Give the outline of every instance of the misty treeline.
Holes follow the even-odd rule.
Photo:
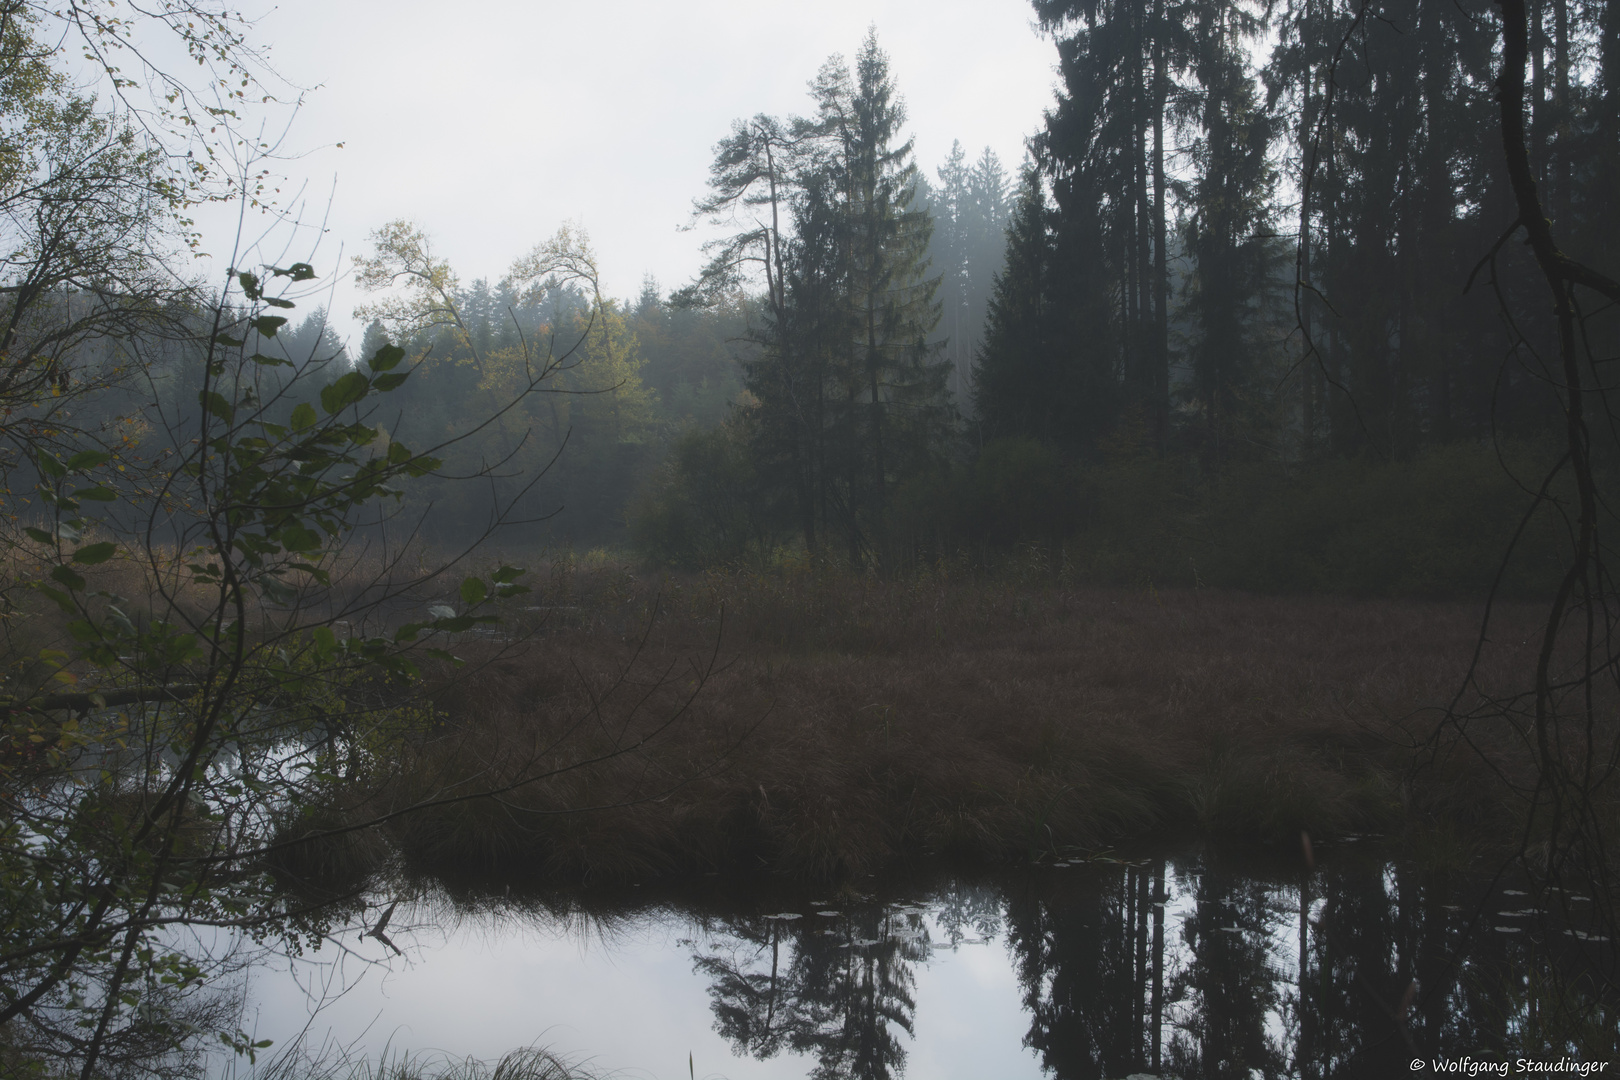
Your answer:
[[[887,573],[946,563],[1015,564],[1098,581],[1465,595],[1491,583],[1535,477],[1557,455],[1558,387],[1532,343],[1548,340],[1553,322],[1524,245],[1499,240],[1516,216],[1496,129],[1499,12],[1483,0],[1447,4],[1135,0],[1088,4],[1037,0],[1036,16],[1058,44],[1060,89],[1019,168],[960,148],[926,173],[914,160],[902,97],[874,33],[849,63],[835,55],[811,78],[805,116],[739,119],[720,143],[694,218],[721,227],[698,279],[667,294],[650,278],[634,300],[602,300],[572,282],[455,284],[456,319],[387,330],[419,364],[395,397],[402,429],[445,434],[500,402],[526,339],[581,340],[567,364],[448,471],[486,475],[480,486],[433,478],[409,498],[430,540],[477,535],[509,499],[507,542],[631,546],[654,562],[693,567],[806,558]],[[1532,8],[1529,140],[1541,189],[1571,256],[1600,265],[1619,240],[1620,19],[1607,4],[1549,0]],[[1533,520],[1501,584],[1511,592],[1543,588],[1559,572],[1554,514]],[[280,335],[290,353],[338,355],[318,316]],[[1614,313],[1595,312],[1585,325],[1597,353],[1614,353]],[[369,356],[385,335],[374,323],[360,352]]]
[[[720,295],[740,282],[762,283],[743,374],[748,395],[722,426],[683,435],[632,526],[642,548],[676,563],[764,557],[784,546],[880,571],[960,556],[993,562],[1009,553],[1090,578],[1445,594],[1489,585],[1523,507],[1519,482],[1552,458],[1561,410],[1532,342],[1548,340],[1552,320],[1529,254],[1497,239],[1516,216],[1496,128],[1497,12],[1483,1],[1450,5],[1037,0],[1037,16],[1059,45],[1061,87],[1011,192],[993,163],[969,170],[958,151],[929,185],[914,165],[898,94],[874,36],[850,68],[834,57],[812,82],[809,117],[739,121],[718,148],[705,214],[740,224],[684,300]],[[1540,183],[1573,256],[1597,260],[1620,239],[1612,179],[1620,159],[1620,22],[1607,4],[1540,4],[1532,25],[1531,143]],[[1533,524],[1503,582],[1510,591],[1544,585],[1557,570],[1551,516]],[[1613,351],[1613,314],[1588,324],[1599,352]],[[992,222],[1006,242],[988,258],[983,231]]]
[[[703,310],[670,307],[651,278],[632,302],[598,299],[579,282],[547,279],[532,287],[478,280],[449,290],[457,320],[385,326],[373,319],[356,349],[340,341],[322,307],[277,329],[273,336],[252,335],[247,347],[272,360],[248,373],[258,396],[317,405],[321,371],[335,378],[395,340],[412,360],[410,377],[394,390],[380,421],[374,453],[383,454],[393,440],[421,437],[463,437],[504,408],[503,417],[447,452],[443,473],[422,477],[375,522],[445,547],[477,539],[495,520],[506,522],[499,538],[505,542],[591,545],[622,542],[627,496],[643,482],[676,431],[723,422],[743,385],[732,342],[746,333],[748,297]],[[173,314],[182,331],[167,339],[145,336],[137,346],[111,339],[89,343],[76,353],[82,371],[140,371],[141,379],[110,382],[104,393],[75,397],[70,418],[78,428],[121,434],[125,453],[160,463],[181,451],[200,414],[195,337],[207,328],[186,308]],[[525,349],[551,341],[566,357],[544,380],[545,393],[525,396]]]

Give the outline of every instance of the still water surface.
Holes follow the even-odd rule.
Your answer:
[[[1372,857],[1339,854],[1312,871],[1197,852],[1171,857],[1049,865],[995,878],[867,879],[841,891],[797,892],[779,882],[712,878],[676,891],[530,897],[437,887],[398,908],[388,931],[405,955],[356,932],[289,967],[259,971],[253,985],[258,1037],[340,1045],[368,1055],[429,1052],[493,1059],[516,1047],[538,1045],[626,1078],[1035,1078],[1106,1080],[1142,1073],[1175,1077],[1408,1076],[1412,1057],[1513,1057],[1535,1023],[1532,988],[1551,964],[1577,973],[1595,944],[1576,938],[1582,901],[1564,901],[1551,919],[1519,890],[1423,873]]]

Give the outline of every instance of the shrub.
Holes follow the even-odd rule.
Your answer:
[[[776,535],[766,499],[741,434],[733,424],[723,424],[714,428],[691,428],[677,438],[668,457],[632,505],[629,524],[632,543],[640,554],[653,563],[691,568],[732,564],[767,555],[774,548]]]

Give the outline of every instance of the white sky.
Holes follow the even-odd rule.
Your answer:
[[[735,0],[629,0],[593,4],[472,0],[457,7],[438,0],[285,0],[259,19],[257,34],[282,77],[313,89],[286,142],[302,156],[284,166],[295,190],[305,184],[305,219],[327,218],[328,233],[312,260],[325,278],[364,248],[369,230],[400,217],[425,227],[463,281],[501,278],[511,261],[571,219],[590,233],[610,295],[632,297],[649,271],[666,291],[687,281],[700,265],[703,232],[683,232],[693,199],[704,193],[713,147],[738,116],[808,113],[807,81],[834,51],[852,58],[873,23],[908,111],[919,164],[930,179],[957,138],[972,157],[989,144],[1013,172],[1053,95],[1055,46],[1035,32],[1028,0],[834,0],[816,5]],[[339,333],[359,334],[349,315],[360,296],[341,279],[328,301]],[[227,255],[231,239],[223,219],[202,218],[214,254]],[[286,261],[309,258],[307,239],[287,252]]]

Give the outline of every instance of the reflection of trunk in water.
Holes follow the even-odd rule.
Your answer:
[[[1047,897],[1010,899],[1008,907],[1009,941],[1015,951],[1031,1025],[1023,1044],[1039,1054],[1043,1067],[1064,1080],[1100,1080],[1158,1068],[1163,1009],[1163,908],[1153,906],[1163,894],[1163,862],[1148,867],[1096,867],[1092,873],[1062,882]]]
[[[1096,864],[1041,871],[1006,888],[947,886],[922,904],[857,907],[835,917],[725,918],[714,940],[723,947],[701,951],[693,961],[709,978],[716,1028],[739,1053],[767,1059],[785,1048],[816,1058],[815,1076],[875,1080],[901,1076],[915,1013],[915,964],[928,961],[930,950],[1005,938],[1028,1018],[1023,1045],[1055,1080],[1110,1080],[1140,1072],[1189,1078],[1294,1076],[1302,1080],[1404,1074],[1413,1057],[1516,1056],[1554,1019],[1538,1013],[1533,989],[1554,961],[1581,970],[1574,936],[1554,937],[1571,955],[1541,949],[1520,926],[1460,936],[1473,911],[1474,889],[1406,866],[1367,863],[1312,870],[1284,881],[1255,877],[1217,856],[1135,866]],[[1498,896],[1485,920],[1513,922],[1532,901]]]
[[[1193,909],[1182,922],[1182,937],[1190,955],[1173,982],[1172,999],[1181,1003],[1169,1047],[1170,1073],[1188,1079],[1259,1075],[1268,1078],[1284,1076],[1284,1052],[1269,1033],[1271,1017],[1280,1017],[1281,994],[1273,975],[1271,948],[1274,917],[1270,889],[1234,875],[1216,859],[1196,868]]]
[[[1153,881],[1154,954],[1153,959],[1151,1012],[1151,1070],[1157,1074],[1162,1070],[1162,1022],[1164,1003],[1164,921],[1165,905],[1168,899],[1164,885],[1164,859],[1154,860]]]
[[[1308,869],[1302,876],[1298,894],[1298,966],[1295,992],[1296,1040],[1293,1065],[1296,1073],[1306,1080],[1313,1080],[1314,1075],[1307,1060],[1306,1051],[1312,1042],[1312,1011],[1306,1007],[1309,946],[1309,917],[1311,898],[1311,873]]]

